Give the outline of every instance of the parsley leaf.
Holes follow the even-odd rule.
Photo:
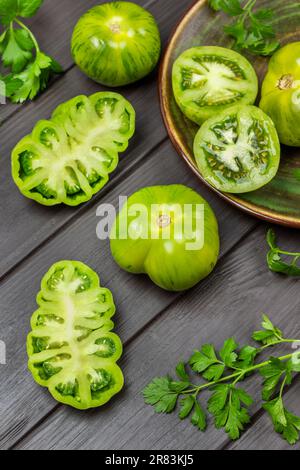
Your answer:
[[[235,352],[238,346],[238,345],[233,338],[231,338],[226,341],[225,342],[223,347],[220,351],[220,356],[224,363],[227,367],[232,367],[238,356],[236,352]]]
[[[195,404],[194,397],[190,395],[188,395],[182,399],[180,403],[181,405],[181,410],[179,414],[180,419],[184,419],[188,417],[193,409]]]
[[[189,379],[188,373],[186,371],[185,364],[182,362],[181,362],[177,365],[176,370],[177,376],[181,379],[185,380],[183,381],[188,381]]]
[[[145,388],[143,392],[145,403],[152,405],[154,405],[155,411],[158,413],[171,413],[175,409],[177,402],[178,396],[178,392],[176,392],[170,388],[171,383],[171,379],[168,377],[162,377],[160,378],[156,378]]]
[[[37,55],[35,60],[31,63],[20,73],[14,75],[14,79],[22,82],[19,88],[11,93],[8,93],[8,97],[15,103],[22,103],[28,99],[32,100],[36,97],[38,93],[46,88],[49,80],[50,74],[53,72],[57,73],[62,70],[58,68],[58,65],[51,57],[47,56],[40,51]]]
[[[194,412],[191,419],[191,423],[195,426],[201,431],[205,431],[205,430],[207,426],[206,416],[204,411],[201,407],[195,397],[194,399]]]
[[[0,50],[2,57],[4,67],[11,67],[13,73],[18,73],[22,71],[27,64],[32,58],[32,52],[31,52],[34,47],[34,45],[27,31],[20,29],[8,29],[0,38]]]
[[[271,358],[270,363],[260,370],[261,375],[264,377],[262,396],[265,401],[268,401],[273,395],[282,377],[286,375],[286,383],[291,383],[292,378],[291,369],[291,363],[285,363],[275,358]]]
[[[34,15],[42,4],[43,0],[0,0],[0,21],[3,25],[7,25],[11,23],[15,18],[19,16],[24,17],[30,17]]]
[[[275,38],[275,33],[271,21],[274,16],[273,10],[264,8],[254,11],[256,0],[246,3],[244,7],[242,5],[243,2],[238,0],[209,0],[209,5],[216,11],[222,11],[235,18],[233,22],[224,27],[225,32],[234,39],[234,47],[238,49],[243,49],[247,50],[253,54],[266,56],[271,55],[277,50],[280,45]]]
[[[269,245],[270,249],[267,256],[267,262],[270,270],[274,272],[281,273],[291,276],[300,276],[300,263],[299,265],[300,257],[300,253],[293,253],[281,250],[276,243],[276,236],[274,230],[270,229],[267,234],[267,241]],[[291,258],[291,263],[286,262],[281,258],[284,256]]]
[[[253,333],[252,337],[255,341],[260,342],[264,345],[267,345],[283,339],[283,335],[282,331],[278,328],[274,326],[270,319],[265,315],[263,315],[263,319],[262,324],[263,330],[257,331]]]
[[[214,392],[208,403],[208,411],[215,416],[215,424],[217,428],[225,428],[225,430],[233,441],[239,438],[245,424],[249,423],[250,419],[249,413],[243,405],[250,406],[253,402],[252,398],[243,390],[230,385],[225,384],[223,385],[218,385],[214,388]]]
[[[267,403],[263,406],[270,416],[272,420],[274,427],[275,431],[283,436],[287,440],[289,444],[293,445],[299,440],[300,424],[300,418],[294,415],[287,410],[284,406],[282,397],[278,397],[272,401]]]

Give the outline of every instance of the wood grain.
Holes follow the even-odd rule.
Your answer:
[[[123,393],[105,409],[83,414],[61,407],[54,412],[52,416],[17,447],[24,449],[58,449],[62,447],[69,449],[141,449],[164,450],[219,449],[229,442],[225,433],[216,430],[210,421],[210,426],[204,434],[200,433],[187,421],[180,422],[176,415],[156,415],[151,408],[143,403],[141,391],[153,377],[169,374],[180,359],[186,360],[194,349],[209,341],[221,347],[224,339],[233,336],[242,344],[248,343],[251,332],[259,328],[262,312],[268,313],[275,322],[285,329],[286,335],[300,335],[299,316],[299,284],[294,280],[276,275],[268,271],[265,260],[265,227],[261,226],[223,259],[212,276],[175,302],[146,329],[125,348],[125,356],[121,362],[126,378],[126,387]],[[253,414],[260,409],[260,377],[246,381],[245,386],[257,403],[252,409]],[[299,234],[282,231],[286,238],[286,242],[296,243]],[[299,404],[294,407],[294,411],[299,413]],[[273,432],[269,426],[269,434]]]
[[[37,120],[47,118],[58,104],[80,94],[91,94],[104,89],[84,76],[76,67],[59,80],[35,102],[27,104],[14,116],[13,121],[9,120],[0,127],[1,151],[0,219],[6,222],[0,225],[1,246],[0,251],[0,278],[16,264],[25,257],[41,243],[51,236],[67,222],[76,217],[87,208],[88,204],[74,209],[61,206],[47,208],[27,199],[20,194],[11,177],[10,155],[12,150],[18,141],[25,135],[30,133]],[[137,84],[119,90],[125,97],[131,101],[137,112],[137,128],[135,136],[131,141],[128,151],[120,157],[120,163],[118,169],[112,176],[111,181],[115,184],[139,162],[166,137],[166,132],[160,116],[156,84],[156,73]],[[164,44],[175,21],[189,4],[191,0],[183,0],[171,17],[170,10],[173,0],[167,0],[163,2],[155,2],[152,6],[152,11],[158,19]],[[95,204],[109,188],[108,184],[90,203]]]
[[[31,314],[35,309],[35,297],[39,289],[39,283],[42,276],[55,261],[62,259],[78,259],[88,264],[99,273],[103,284],[112,290],[115,297],[118,312],[115,318],[117,331],[121,336],[122,340],[126,342],[140,331],[169,305],[177,299],[178,295],[167,293],[156,287],[144,276],[133,276],[120,270],[115,264],[111,256],[108,242],[99,241],[96,236],[96,227],[99,220],[96,216],[96,207],[92,207],[82,216],[46,244],[27,260],[14,272],[7,277],[0,288],[0,326],[1,336],[5,339],[8,349],[8,365],[3,369],[0,387],[1,431],[0,442],[2,447],[6,447],[14,442],[25,432],[45,415],[55,404],[46,391],[35,385],[26,368],[25,342]],[[195,188],[200,189],[197,181],[192,173],[186,172],[184,164],[178,157],[169,142],[162,146],[131,175],[105,196],[101,202],[117,205],[119,195],[128,195],[141,187],[156,184],[171,184],[180,182]],[[256,222],[231,209],[225,210],[222,202],[208,191],[200,191],[211,203],[215,210],[220,223],[222,243],[222,253],[227,253],[238,240],[255,226]],[[236,227],[232,234],[231,230],[232,224]]]

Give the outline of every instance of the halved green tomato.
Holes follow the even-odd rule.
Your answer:
[[[212,186],[224,192],[233,193],[243,193],[253,191],[269,183],[275,176],[278,170],[280,161],[280,144],[275,127],[271,119],[256,106],[237,106],[225,111],[205,122],[197,133],[194,144],[194,152],[197,164],[201,174]]]
[[[289,44],[278,50],[270,60],[268,72],[264,80],[262,88],[262,99],[260,103],[260,108],[271,117],[275,124],[279,137],[281,143],[290,146],[300,146],[300,42],[295,42]]]
[[[217,221],[213,211],[209,205],[198,193],[183,185],[146,187],[132,195],[124,206],[117,218],[111,232],[111,249],[113,257],[120,267],[129,272],[137,274],[144,273],[148,275],[154,283],[164,289],[172,291],[182,291],[190,288],[209,275],[213,270],[217,262],[219,251],[219,238]]]
[[[190,49],[181,54],[174,64],[172,73],[173,89],[176,101],[182,112],[191,120],[200,125],[206,120],[228,108],[236,104],[243,104],[248,105],[254,103],[258,92],[258,80],[254,69],[250,63],[242,56],[237,52],[217,46],[204,46]]]
[[[32,134],[22,139],[13,150],[12,157],[12,173],[14,181],[24,195],[42,204],[50,206],[62,203],[72,206],[76,206],[87,201],[103,187],[108,181],[110,173],[117,167],[119,153],[125,151],[135,130],[135,112],[131,104],[119,94],[108,92],[101,92],[89,97],[79,96],[61,105],[54,112],[50,121],[39,121],[33,130]]]
[[[28,336],[27,343],[27,350],[29,358],[29,368],[36,382],[42,386],[47,387],[54,398],[58,401],[79,409],[86,409],[101,406],[107,402],[122,389],[124,381],[121,370],[116,363],[122,353],[122,345],[119,337],[110,331],[115,327],[111,319],[115,312],[115,308],[111,292],[100,286],[97,274],[84,264],[76,261],[61,261],[52,266],[43,279],[41,285],[41,290],[37,297],[39,308],[33,315],[31,321],[32,330]]]
[[[72,37],[72,54],[76,63],[85,74],[97,82],[111,87],[130,84],[148,75],[155,67],[160,57],[161,45],[160,34],[155,19],[150,13],[140,6],[130,2],[121,1],[115,1],[94,7],[82,16],[75,28]]]

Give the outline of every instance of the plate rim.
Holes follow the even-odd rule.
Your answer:
[[[170,61],[170,57],[177,39],[182,30],[189,21],[191,16],[199,9],[204,8],[208,0],[196,0],[187,10],[174,28],[168,41],[160,66],[158,83],[160,107],[161,112],[166,129],[170,139],[178,154],[188,165],[201,182],[208,188],[235,207],[252,216],[270,223],[296,228],[300,229],[300,219],[290,216],[280,215],[274,211],[265,209],[259,210],[258,206],[249,202],[244,201],[233,195],[219,191],[207,182],[202,176],[195,165],[188,156],[189,151],[179,138],[172,120],[169,104],[167,88],[168,74],[168,69]]]

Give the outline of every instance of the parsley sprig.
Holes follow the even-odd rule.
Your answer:
[[[257,0],[250,0],[246,2],[242,0],[209,0],[209,5],[216,11],[222,11],[232,17],[236,18],[234,22],[225,26],[224,30],[234,39],[234,47],[240,50],[248,50],[251,54],[267,56],[271,55],[277,50],[280,45],[276,39],[276,35],[271,22],[274,17],[273,9],[265,8],[254,10]]]
[[[257,347],[247,345],[240,348],[233,338],[227,339],[219,353],[212,344],[204,344],[200,350],[195,350],[187,364],[180,362],[176,368],[176,374],[179,380],[174,380],[169,376],[155,378],[143,391],[145,403],[153,406],[156,413],[172,413],[180,404],[179,419],[190,418],[191,423],[201,431],[205,431],[207,427],[207,412],[213,415],[216,429],[223,428],[232,440],[237,440],[251,419],[249,409],[253,403],[252,397],[238,384],[246,378],[258,372],[263,377],[262,396],[264,403],[263,407],[268,412],[272,419],[275,431],[281,434],[291,445],[299,441],[300,419],[288,411],[284,405],[283,395],[286,386],[291,384],[294,374],[300,371],[300,339],[285,338],[281,330],[274,325],[268,317],[264,314],[262,324],[262,329],[253,333],[252,338],[261,345]],[[271,357],[266,361],[257,363],[256,359],[266,349],[286,343],[299,343],[299,350],[287,355],[275,358]],[[206,389],[211,392],[206,408],[199,402],[199,394]],[[201,376],[204,381],[197,385],[190,381],[191,371]]]
[[[273,229],[270,229],[267,234],[267,241],[270,248],[267,257],[268,266],[271,271],[285,274],[291,276],[300,276],[300,252],[293,252],[285,251],[281,249],[277,246],[275,233]],[[287,261],[290,260],[290,262]]]
[[[51,75],[55,73],[61,73],[63,68],[51,57],[42,52],[34,35],[24,23],[21,19],[31,17],[35,14],[44,0],[0,0],[0,22],[5,28],[0,37],[0,51],[3,67],[8,70],[8,73],[0,78],[5,83],[5,95],[15,103],[21,103],[29,99],[31,100],[35,98],[39,92],[43,91],[47,86]]]

